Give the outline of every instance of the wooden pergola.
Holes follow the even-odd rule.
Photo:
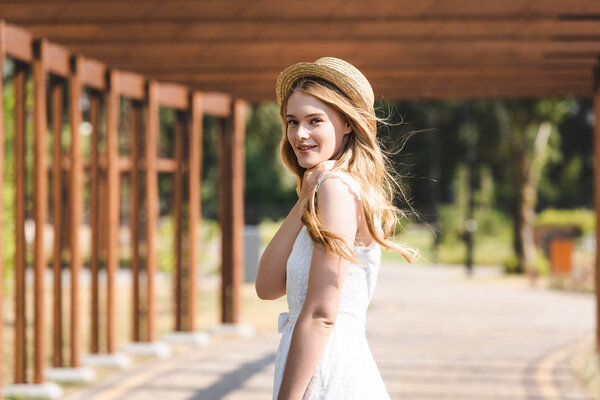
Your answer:
[[[96,1],[25,0],[21,1],[0,1],[0,17],[7,23],[1,26],[0,53],[32,67],[36,95],[34,99],[36,135],[43,147],[45,127],[45,73],[59,75],[65,83],[50,90],[68,90],[77,98],[82,85],[88,85],[107,101],[109,146],[107,155],[93,155],[88,167],[105,175],[109,221],[105,227],[116,241],[118,170],[143,170],[148,192],[143,204],[149,217],[156,216],[155,178],[158,171],[172,171],[187,196],[180,196],[178,204],[189,203],[189,215],[177,217],[179,221],[197,220],[201,123],[202,113],[223,117],[220,165],[221,224],[223,231],[223,322],[237,322],[242,255],[241,230],[243,223],[243,122],[245,101],[255,102],[275,99],[274,84],[280,70],[297,61],[311,61],[324,55],[344,58],[358,67],[372,83],[377,99],[515,98],[520,97],[579,96],[594,97],[596,121],[595,134],[596,169],[600,171],[600,74],[598,65],[600,52],[600,3],[596,0],[506,0],[498,2],[473,0],[373,1],[354,0],[324,1],[223,0],[189,1],[112,0]],[[121,160],[115,150],[116,109],[120,95],[135,102],[133,121],[144,122],[145,130],[139,139],[146,143],[145,154],[132,154],[130,160]],[[155,155],[158,104],[179,110],[178,132],[187,132],[190,154],[180,150],[187,147],[180,141],[177,160],[161,160]],[[74,172],[84,169],[74,132],[69,160],[71,203],[80,204],[81,176]],[[44,193],[46,160],[39,148],[35,172],[37,193]],[[24,73],[16,71],[16,97],[23,96]],[[595,176],[595,208],[600,214],[600,173]],[[36,225],[44,220],[46,211],[41,197],[37,203]],[[600,238],[597,239],[596,286],[600,288]],[[36,381],[41,381],[42,354],[36,356]],[[38,256],[35,265],[38,286],[44,266]],[[116,269],[118,255],[109,252],[108,268]],[[71,232],[80,224],[81,210],[75,209]],[[74,251],[72,270],[75,275],[82,264]],[[71,124],[76,127],[80,118],[75,108],[71,112]],[[150,247],[155,234],[151,229],[146,232]],[[41,250],[42,238],[36,236],[36,253]],[[17,285],[22,285],[23,274],[17,270]],[[151,322],[145,339],[153,340]],[[188,225],[189,235],[195,235],[193,223]],[[23,321],[18,319],[16,329],[24,329]],[[600,349],[600,328],[597,328],[597,345]],[[155,260],[148,258],[148,267],[154,268]],[[600,299],[595,320],[600,321]],[[192,253],[187,264],[194,266]],[[70,246],[77,246],[73,237]]]
[[[600,4],[592,0],[508,0],[499,2],[468,0],[389,1],[385,0],[299,1],[238,0],[176,1],[123,0],[89,1],[26,1],[20,2],[0,2],[0,17],[31,30],[34,37],[45,37],[68,47],[71,51],[98,59],[116,68],[138,72],[157,80],[177,82],[202,91],[223,91],[250,101],[273,100],[274,82],[278,73],[293,62],[313,60],[325,54],[351,60],[369,78],[378,96],[389,99],[592,95],[592,68],[596,64],[600,42]]]

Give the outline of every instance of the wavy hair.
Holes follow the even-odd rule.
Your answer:
[[[283,127],[283,137],[280,143],[280,148],[284,164],[297,176],[297,192],[299,196],[305,170],[299,164],[293,148],[287,138],[287,127],[286,114],[288,99],[294,91],[301,91],[316,98],[332,107],[345,117],[352,129],[341,156],[335,163],[331,171],[341,171],[349,174],[361,185],[362,203],[369,232],[376,242],[385,248],[400,254],[411,263],[422,257],[419,251],[406,245],[396,243],[390,239],[399,220],[407,217],[407,213],[392,204],[396,188],[406,200],[406,195],[397,179],[390,173],[393,169],[388,158],[383,152],[376,137],[377,131],[377,123],[385,121],[370,113],[355,106],[349,98],[338,88],[329,82],[320,78],[306,77],[296,81],[281,103],[280,111]],[[338,235],[325,229],[317,216],[315,203],[316,199],[317,185],[316,185],[302,206],[303,211],[302,220],[313,242],[322,244],[328,251],[332,251],[354,263],[361,263],[354,253],[353,244],[349,244]],[[375,214],[378,214],[383,225],[381,234],[376,224]]]

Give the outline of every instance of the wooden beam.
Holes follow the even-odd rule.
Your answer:
[[[32,67],[33,85],[34,164],[33,196],[35,229],[34,246],[34,321],[33,331],[34,357],[34,372],[33,379],[34,383],[41,383],[45,380],[43,374],[45,363],[45,343],[44,282],[46,266],[44,242],[44,229],[47,217],[47,174],[46,137],[47,133],[46,110],[47,47],[48,43],[43,39],[34,43],[34,58]]]
[[[221,117],[227,117],[231,115],[231,107],[232,101],[231,97],[227,94],[215,92],[204,92],[201,98],[202,103],[201,108],[206,115]]]
[[[181,85],[170,83],[162,83],[158,82],[158,98],[159,104],[165,107],[171,108],[179,110],[184,110],[188,108],[189,94],[189,89]]]
[[[4,314],[3,305],[4,295],[4,257],[3,246],[0,246],[0,333],[0,359],[4,360],[4,349],[3,345],[4,335]],[[0,107],[0,193],[4,193],[4,143],[5,137],[4,114],[4,107]],[[5,52],[5,23],[0,20],[0,71],[3,71]],[[5,226],[4,215],[3,211],[4,207],[4,195],[0,200],[0,226]],[[0,364],[0,400],[4,399],[3,398],[2,392],[4,368],[4,362]],[[4,92],[3,79],[0,79],[0,98],[4,99]],[[2,229],[0,229],[0,243],[4,243],[3,240]]]
[[[189,144],[189,171],[188,175],[189,201],[188,208],[189,212],[188,231],[189,261],[188,298],[188,327],[189,331],[195,331],[196,327],[196,305],[197,297],[196,293],[197,287],[197,264],[199,260],[199,252],[196,246],[198,242],[199,232],[199,228],[201,221],[201,199],[200,192],[202,172],[202,158],[203,150],[202,146],[203,126],[203,112],[202,108],[203,102],[202,94],[197,92],[193,92],[190,98],[190,120],[188,126],[189,132],[188,136]]]
[[[151,1],[124,0],[115,2],[82,1],[66,4],[61,1],[35,2],[36,12],[32,14],[30,1],[0,3],[0,16],[16,23],[49,22],[63,23],[86,21],[99,23],[106,20],[133,21],[160,21],[171,20],[181,22],[216,20],[223,21],[231,20],[234,16],[241,21],[256,20],[266,22],[274,20],[284,20],[288,22],[319,19],[323,23],[338,20],[352,21],[367,18],[411,20],[429,18],[484,19],[504,18],[565,17],[593,16],[600,14],[600,4],[586,0],[572,0],[568,2],[550,2],[543,0],[535,0],[524,2],[520,0],[507,0],[499,3],[458,0],[436,1],[371,1],[349,0],[332,3],[324,3],[318,0],[308,0],[301,2],[288,1],[283,8],[279,2],[271,0],[253,1],[251,8],[245,0],[226,1],[210,0],[198,3],[181,0],[170,1],[157,8],[155,3]],[[318,10],[317,16],[305,10]]]
[[[466,19],[426,18],[411,20],[404,20],[393,18],[360,18],[351,22],[352,28],[348,28],[349,20],[331,19],[325,23],[318,18],[292,21],[273,19],[269,21],[261,20],[240,20],[237,15],[235,19],[221,20],[187,21],[182,23],[175,20],[139,21],[106,20],[101,22],[74,21],[70,23],[34,23],[20,24],[28,29],[34,37],[45,37],[67,45],[79,44],[127,42],[132,43],[174,43],[202,43],[209,42],[218,43],[233,42],[242,43],[269,40],[276,38],[288,40],[347,39],[362,40],[367,39],[400,40],[405,41],[412,40],[463,41],[487,39],[552,40],[584,40],[600,36],[600,27],[596,20],[563,20],[552,17],[546,18],[533,18]]]
[[[314,60],[324,55],[329,55],[350,60],[358,58],[384,59],[393,55],[405,57],[417,57],[428,54],[440,57],[471,56],[485,57],[489,55],[530,59],[534,57],[542,58],[549,53],[561,53],[565,56],[583,54],[594,55],[600,44],[600,37],[594,40],[580,41],[514,40],[472,40],[467,43],[459,42],[445,42],[439,43],[430,40],[403,42],[396,39],[384,41],[377,39],[369,41],[335,40],[321,39],[318,46],[314,46],[314,40],[296,41],[292,44],[280,39],[264,42],[236,43],[210,43],[200,44],[172,43],[134,44],[122,43],[71,45],[73,51],[89,54],[107,62],[134,60],[143,62],[160,64],[166,60],[170,62],[204,63],[209,60],[225,65],[229,63],[243,65],[247,59],[268,60],[270,64],[281,65],[303,60]]]
[[[136,100],[141,101],[144,99],[145,93],[145,80],[143,76],[136,73],[131,72],[127,71],[119,71],[119,94],[125,97]]]
[[[499,71],[515,69],[547,71],[574,70],[591,69],[596,61],[594,56],[571,57],[564,59],[541,58],[535,59],[525,59],[493,56],[486,58],[476,57],[476,55],[469,57],[443,58],[432,55],[424,55],[410,59],[391,56],[384,59],[379,58],[363,59],[358,55],[352,59],[353,64],[366,74],[383,71],[430,71],[461,70],[468,69],[474,71],[494,69]],[[180,63],[173,63],[167,60],[159,64],[149,65],[131,60],[120,60],[119,64],[145,74],[181,74],[188,76],[225,73],[233,75],[246,74],[279,74],[287,65],[283,63],[269,64],[260,60],[246,60],[243,65],[238,63],[229,65]]]
[[[3,29],[4,31],[3,37],[5,41],[5,54],[22,62],[30,63],[33,59],[33,49],[32,45],[33,41],[32,37],[29,32],[22,28],[9,24],[5,24]]]
[[[512,79],[519,78],[541,82],[552,80],[585,80],[590,81],[591,76],[588,64],[576,68],[562,69],[549,69],[542,66],[526,67],[464,67],[460,68],[452,67],[439,68],[431,67],[413,68],[371,68],[361,69],[362,73],[368,78],[371,83],[376,82],[383,86],[390,81],[407,81],[412,82],[416,79],[428,81],[453,79],[480,80]],[[221,71],[155,72],[151,75],[163,80],[172,81],[184,80],[190,84],[199,85],[205,84],[212,85],[223,85],[223,87],[230,87],[235,85],[250,86],[273,86],[280,72],[274,70],[268,71],[255,70],[251,71]]]
[[[577,67],[566,69],[549,69],[541,65],[530,67],[507,67],[503,68],[493,67],[470,67],[464,68],[446,67],[441,69],[433,67],[409,68],[400,68],[390,67],[383,69],[373,69],[367,68],[360,71],[371,81],[382,81],[392,79],[397,80],[465,78],[480,79],[496,79],[523,76],[541,81],[545,78],[564,79],[581,79],[590,75],[588,63]],[[196,84],[209,83],[230,83],[246,84],[250,82],[255,85],[270,85],[274,82],[281,71],[266,71],[214,71],[164,72],[157,71],[149,73],[164,80],[174,81],[181,80]]]
[[[174,284],[175,322],[174,331],[183,331],[183,326],[184,302],[183,298],[184,274],[184,256],[183,252],[184,230],[183,200],[184,194],[184,137],[184,128],[180,113],[177,112],[174,129],[174,146],[175,160],[177,163],[177,169],[174,175],[173,202],[175,225],[175,238],[174,242],[175,262]]]
[[[65,184],[63,180],[64,173],[61,165],[64,157],[62,145],[64,84],[63,80],[53,79],[51,90],[52,124],[53,146],[53,168],[52,172],[53,200],[53,229],[54,233],[53,254],[53,336],[52,363],[53,367],[63,367],[63,316],[62,293],[62,254],[64,247],[64,217],[63,213],[64,205],[63,191]]]
[[[106,86],[106,66],[102,63],[94,59],[84,58],[82,62],[81,71],[81,77],[82,85],[88,86],[97,90],[104,90]]]
[[[15,354],[14,381],[18,384],[26,382],[27,358],[26,323],[26,253],[25,230],[26,178],[25,157],[26,111],[26,84],[27,70],[24,64],[16,63],[14,77],[15,102],[14,115],[15,159],[15,260]]]
[[[556,54],[548,52],[543,55],[533,53],[518,55],[490,52],[481,57],[475,52],[470,53],[466,52],[449,56],[448,54],[442,55],[424,51],[419,54],[411,54],[409,59],[398,54],[391,54],[386,57],[379,55],[366,57],[359,53],[346,57],[338,52],[334,56],[343,58],[350,62],[362,71],[371,68],[388,68],[392,69],[411,68],[434,68],[443,69],[447,67],[458,66],[476,68],[487,66],[502,66],[541,65],[549,68],[553,65],[567,65],[592,66],[595,61],[595,55],[591,52]],[[150,60],[145,57],[132,58],[124,57],[106,57],[106,61],[119,68],[133,70],[143,73],[168,72],[194,72],[195,67],[197,72],[216,71],[220,69],[226,71],[243,71],[262,70],[279,72],[295,62],[315,60],[324,54],[298,54],[294,56],[285,57],[265,56],[264,58],[252,57],[245,58],[242,63],[234,57],[207,57],[200,59],[164,56],[161,60]],[[229,66],[224,69],[223,65]]]
[[[156,241],[158,216],[158,178],[156,162],[157,158],[159,127],[158,85],[154,80],[147,83],[146,100],[146,132],[145,136],[146,140],[145,152],[146,170],[145,178],[146,180],[146,214],[147,266],[147,332],[146,339],[154,342],[156,334],[155,315],[156,310],[155,305],[155,273],[157,264],[156,251]]]
[[[64,47],[52,42],[48,42],[47,50],[48,54],[47,67],[49,72],[60,76],[64,78],[68,77],[70,73],[70,54],[68,50]]]
[[[141,111],[138,103],[132,102],[130,112],[131,154],[131,234],[131,246],[132,256],[131,263],[132,285],[132,334],[131,338],[134,343],[140,341],[140,319],[141,317],[140,304],[140,224],[141,192],[139,162],[141,158],[140,150],[142,143],[140,139],[140,115]]]
[[[71,165],[69,179],[69,192],[70,232],[69,245],[71,257],[70,261],[71,283],[70,316],[70,366],[75,368],[80,366],[80,349],[81,345],[79,315],[79,277],[82,264],[81,251],[79,241],[83,216],[83,193],[84,189],[83,180],[82,155],[81,135],[79,131],[82,119],[82,113],[79,105],[82,94],[81,72],[83,61],[82,57],[76,56],[71,59],[69,78],[69,116],[71,140],[70,151]]]
[[[481,85],[460,87],[461,86],[447,87],[424,86],[390,87],[386,88],[385,93],[376,93],[376,99],[389,101],[396,100],[410,100],[425,99],[429,100],[450,99],[511,98],[526,98],[561,97],[569,96],[592,97],[592,90],[590,85],[546,85],[529,85],[525,83],[521,86],[485,86]],[[274,94],[272,89],[254,89],[238,90],[231,93],[252,102],[269,101],[274,101]]]
[[[593,103],[594,107],[594,145],[595,155],[594,162],[595,166],[594,181],[594,199],[596,219],[596,232],[600,232],[600,61],[594,69]],[[596,289],[596,314],[595,318],[596,328],[596,334],[595,347],[597,354],[600,354],[600,290]],[[596,288],[600,288],[600,235],[596,234],[596,241],[595,268],[595,282]]]
[[[243,263],[244,195],[244,149],[246,114],[246,104],[241,100],[235,99],[232,105],[232,115],[229,120],[223,120],[222,131],[219,137],[219,146],[220,150],[219,165],[219,220],[221,228],[221,257],[222,261],[221,270],[222,277],[221,300],[222,307],[221,322],[226,323],[239,323],[241,300],[241,282],[243,274]]]
[[[109,70],[108,75],[106,105],[107,129],[106,133],[107,171],[107,205],[108,211],[106,217],[107,225],[106,229],[107,235],[107,318],[106,322],[107,332],[107,353],[113,353],[116,349],[116,297],[115,278],[119,265],[119,245],[118,241],[119,223],[119,200],[120,188],[118,162],[119,153],[118,146],[118,139],[120,91],[120,73],[116,70]]]
[[[459,90],[475,87],[485,90],[491,88],[501,88],[538,87],[542,89],[549,87],[575,88],[582,87],[591,87],[592,81],[591,75],[588,71],[585,75],[563,76],[553,76],[549,74],[540,74],[540,76],[532,76],[528,80],[528,73],[522,76],[485,78],[464,76],[450,77],[445,78],[439,77],[428,78],[424,76],[419,78],[385,79],[370,79],[376,98],[384,96],[389,92],[403,89],[409,91],[416,89],[439,90],[443,91],[452,88]],[[200,90],[212,90],[219,89],[233,94],[247,93],[266,94],[266,99],[274,99],[274,90],[276,77],[268,81],[238,81],[234,79],[230,81],[197,83],[190,81],[184,82]],[[540,79],[546,76],[546,80]]]
[[[99,283],[98,279],[99,265],[100,241],[100,200],[98,159],[100,98],[98,93],[92,93],[90,97],[90,122],[92,129],[90,148],[90,216],[91,234],[90,269],[90,298],[90,353],[95,354],[99,353],[100,348],[99,343]]]
[[[174,173],[177,169],[177,164],[176,160],[172,159],[162,158],[157,158],[156,162],[156,166],[157,172],[162,173]],[[126,172],[131,170],[134,164],[132,158],[123,157],[119,157],[119,172]],[[139,170],[146,171],[146,164],[145,160],[139,160],[137,163],[137,167]],[[105,159],[100,157],[100,164],[101,166],[105,165]]]

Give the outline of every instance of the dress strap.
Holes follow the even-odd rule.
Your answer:
[[[327,171],[322,173],[317,182],[317,192],[319,187],[323,180],[330,176],[336,176],[342,179],[351,189],[355,193],[359,200],[362,200],[361,195],[361,190],[360,185],[355,181],[350,174],[340,171]]]
[[[322,173],[317,182],[317,192],[319,187],[323,180],[330,176],[337,176],[341,178],[351,189],[355,193],[359,200],[362,200],[361,193],[361,189],[359,183],[349,174],[345,172],[339,171],[327,171]],[[376,212],[374,216],[374,222],[376,226],[378,232],[383,236],[383,230],[379,213]],[[315,197],[315,205],[317,200]]]

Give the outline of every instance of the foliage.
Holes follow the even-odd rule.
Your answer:
[[[544,254],[542,250],[538,248],[536,251],[536,259],[534,269],[539,275],[544,276],[549,275],[550,271],[550,266],[549,261]],[[503,264],[506,274],[520,274],[524,272],[520,268],[520,264],[518,259],[516,255],[512,254],[511,256],[507,258]]]
[[[562,208],[575,208],[580,207],[593,208],[593,199],[591,195],[593,191],[594,162],[593,147],[593,109],[591,99],[581,99],[574,104],[572,112],[558,125],[558,140],[557,151],[549,158],[546,166],[543,171],[540,185],[538,210],[549,207]]]
[[[439,249],[440,261],[462,262],[464,255],[462,239],[467,201],[466,189],[465,155],[469,146],[475,146],[474,178],[475,218],[477,223],[475,257],[476,262],[502,262],[511,233],[510,218],[514,193],[509,176],[510,150],[499,131],[493,102],[488,100],[466,101],[410,101],[380,104],[380,109],[386,109],[392,125],[379,131],[378,139],[385,147],[395,169],[401,176],[401,184],[407,187],[412,204],[428,222],[438,221],[442,242]],[[588,99],[520,99],[505,102],[516,123],[525,123],[525,135],[529,138],[535,134],[534,127],[542,121],[550,121],[553,127],[545,157],[546,165],[541,171],[537,211],[541,211],[537,223],[577,223],[587,234],[594,231],[593,194],[593,135],[592,102]],[[263,103],[250,106],[246,130],[246,171],[245,214],[247,224],[263,221],[274,230],[280,225],[276,222],[286,215],[296,199],[294,176],[282,165],[279,149],[282,132],[277,103]],[[3,102],[5,121],[4,170],[2,240],[5,271],[10,271],[14,258],[14,148],[13,132],[14,101],[11,71],[5,72]],[[218,212],[218,140],[221,128],[218,118],[206,116],[203,125],[203,154],[201,191],[203,224],[212,239],[218,232],[217,220]],[[168,157],[173,154],[174,125],[177,115],[175,111],[160,107],[159,155]],[[172,270],[173,224],[170,218],[160,225],[158,257],[159,269]],[[433,245],[432,232],[420,232],[409,223],[397,239],[410,244],[413,239],[419,248]],[[159,184],[161,217],[169,214],[172,190],[172,178],[160,175]],[[131,144],[127,140],[129,102],[122,99],[119,151],[126,155]],[[31,116],[27,115],[26,156],[27,176],[31,176],[33,162],[32,153]],[[31,211],[32,184],[29,178],[26,187],[26,210]],[[31,82],[27,80],[27,110],[32,107]],[[89,137],[82,141],[84,155],[89,157]],[[66,128],[62,143],[67,146],[70,138]],[[87,188],[84,199],[90,200]],[[48,144],[50,151],[52,142],[50,134]],[[410,136],[401,149],[400,144]]]
[[[585,209],[581,208],[579,209],[547,209],[537,215],[535,226],[546,225],[554,225],[561,226],[574,225],[580,227],[583,234],[592,233],[595,231],[595,211],[591,209]]]
[[[175,241],[175,220],[173,215],[160,219],[157,235],[157,266],[160,271],[173,271],[175,267],[175,255],[174,251]],[[220,240],[220,229],[217,221],[213,220],[203,220],[200,222],[199,241],[196,245],[201,244],[199,250],[199,262],[205,270],[206,264],[209,264],[211,270],[218,269],[220,259],[216,260],[214,259],[210,245],[216,240]]]
[[[246,191],[245,195],[246,207],[246,219],[248,223],[255,224],[265,217],[276,218],[285,216],[297,198],[295,190],[296,184],[296,178],[283,166],[279,149],[282,133],[282,127],[277,104],[273,103],[263,103],[251,107],[246,130]]]
[[[174,251],[175,237],[175,225],[173,217],[168,217],[160,221],[157,233],[157,238],[156,242],[157,250],[157,268],[162,271],[173,271],[175,266],[175,255]]]

